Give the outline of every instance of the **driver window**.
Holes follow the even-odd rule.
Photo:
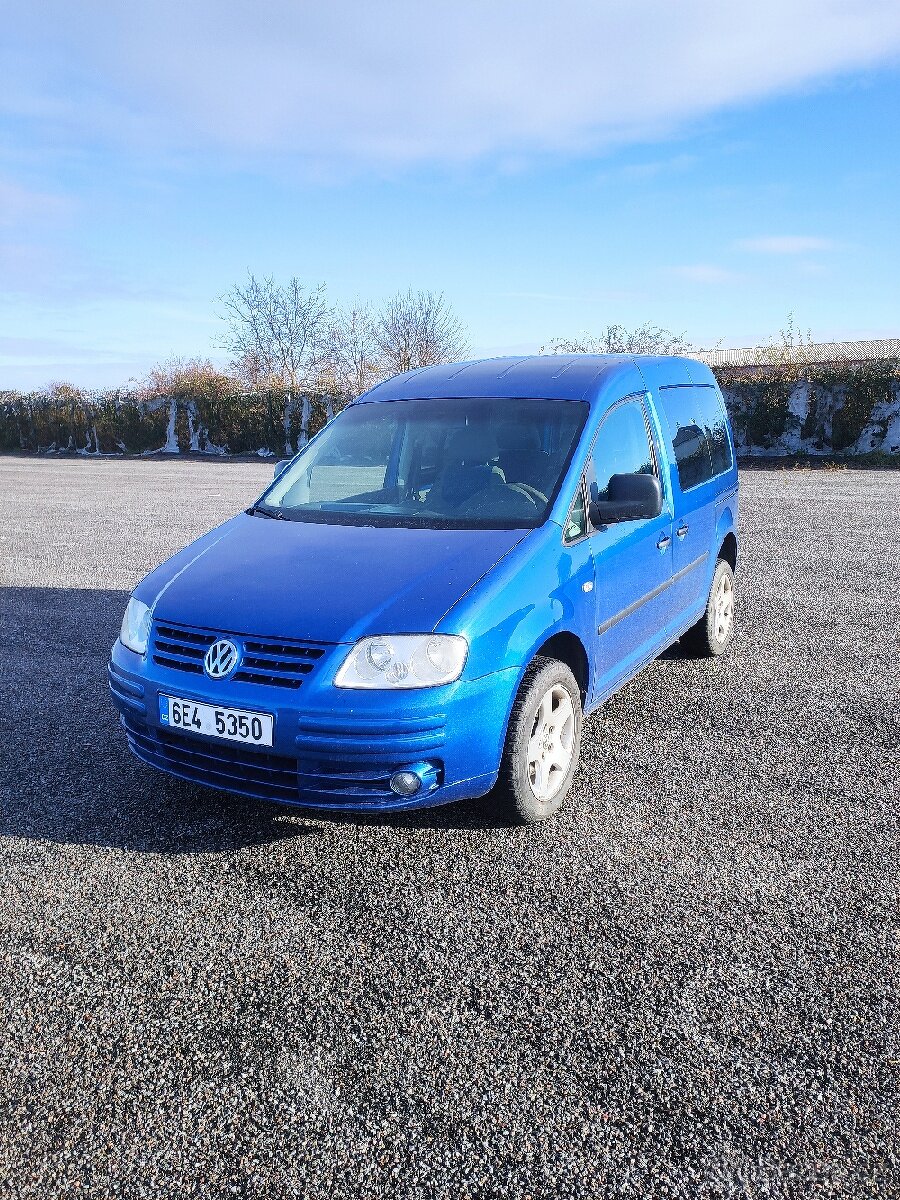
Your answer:
[[[591,500],[607,500],[609,481],[614,474],[656,474],[653,452],[649,437],[643,407],[638,399],[619,404],[608,414],[599,430],[592,457],[593,479],[591,486]]]

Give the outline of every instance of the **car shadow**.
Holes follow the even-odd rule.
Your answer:
[[[108,651],[116,636],[129,594],[116,590],[0,587],[0,735],[0,835],[59,843],[84,844],[160,853],[218,853],[310,835],[316,829],[298,813],[182,782],[146,768],[130,754],[106,685]]]
[[[175,779],[143,765],[130,754],[107,688],[106,675],[109,648],[116,637],[129,593],[115,589],[0,588],[0,694],[7,699],[0,709],[0,836],[66,844],[85,844],[161,854],[220,853],[323,833],[328,825],[377,825],[404,830],[501,828],[510,824],[493,797],[401,813],[328,813],[252,800]]]
[[[411,832],[418,830],[442,830],[453,831],[515,829],[521,826],[505,813],[498,798],[492,793],[486,796],[422,809],[362,813],[358,812],[325,812],[312,809],[297,809],[304,815],[329,825],[380,826]]]
[[[688,646],[682,641],[678,641],[671,645],[658,656],[659,660],[667,661],[676,660],[692,660],[702,656],[690,650]]]

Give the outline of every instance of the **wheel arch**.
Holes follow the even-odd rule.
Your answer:
[[[556,659],[568,666],[575,678],[581,693],[583,707],[586,702],[590,686],[590,667],[588,655],[581,639],[570,631],[565,630],[555,633],[541,644],[534,652],[532,658],[540,656]]]
[[[720,544],[717,556],[717,560],[724,559],[730,566],[733,572],[736,570],[737,558],[737,539],[733,531],[729,531],[722,540]]]
[[[552,658],[564,663],[573,673],[581,695],[583,711],[587,708],[591,681],[590,672],[590,661],[583,641],[580,636],[569,629],[558,628],[549,633],[545,629],[543,640],[532,642],[528,650],[520,658],[520,664],[516,670],[515,681],[509,693],[500,731],[499,749],[501,758],[509,732],[510,721],[515,703],[529,668],[537,657]]]

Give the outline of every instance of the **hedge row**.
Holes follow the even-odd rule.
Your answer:
[[[166,393],[115,391],[89,395],[62,384],[42,394],[0,393],[0,451],[23,451],[36,453],[133,454],[193,452],[210,453],[292,453],[346,402],[334,396],[287,396],[282,390],[248,393],[226,376],[213,374]],[[860,365],[801,366],[780,364],[754,369],[723,367],[715,372],[726,399],[741,450],[804,450],[823,453],[882,451],[896,453],[888,431],[900,427],[900,362],[884,361]],[[869,429],[868,444],[860,445],[860,437]]]
[[[148,396],[121,391],[88,396],[67,388],[56,388],[45,394],[0,393],[0,451],[23,451],[36,453],[131,454],[194,452],[218,454],[271,453],[279,456],[293,452],[341,406],[339,398],[287,396],[281,391],[247,394],[235,386],[206,393]]]
[[[900,360],[881,360],[860,364],[779,364],[751,369],[731,367],[716,368],[714,372],[723,391],[739,443],[750,449],[803,448],[821,453],[870,452],[877,449],[896,454],[898,447],[886,444],[890,429],[900,427]],[[870,432],[869,445],[857,445],[867,428]]]

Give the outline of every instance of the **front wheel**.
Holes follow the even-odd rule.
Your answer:
[[[511,714],[497,787],[510,816],[521,823],[532,823],[549,818],[559,810],[570,788],[580,753],[582,722],[582,703],[578,685],[571,671],[563,662],[537,656],[525,673]]]
[[[716,566],[704,616],[684,635],[682,642],[690,652],[699,656],[718,657],[725,653],[734,637],[734,576],[731,566],[727,561],[719,559]]]

